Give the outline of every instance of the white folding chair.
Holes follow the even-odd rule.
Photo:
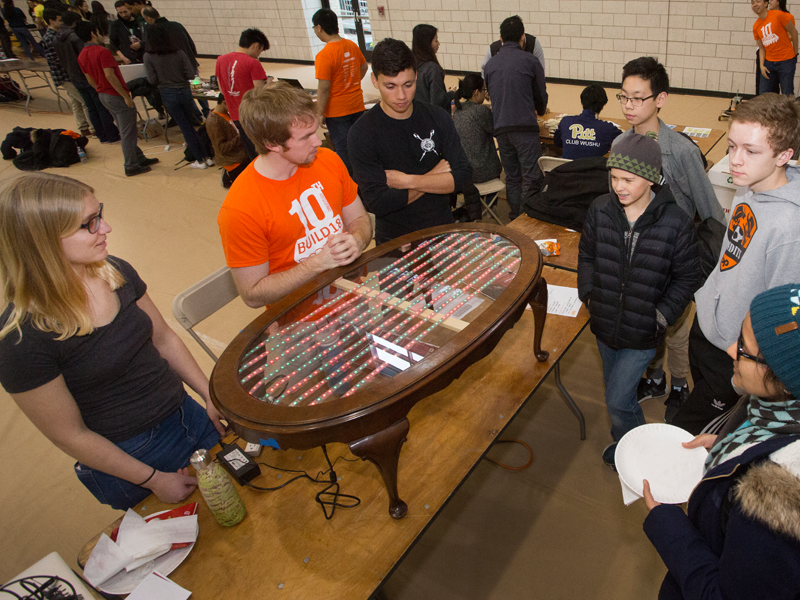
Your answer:
[[[571,162],[571,159],[567,159],[560,157],[541,156],[538,160],[539,167],[544,174],[559,166],[566,163]]]
[[[193,327],[228,304],[239,296],[229,267],[225,266],[214,272],[177,295],[174,300],[172,310],[174,317],[187,331],[211,358],[216,362],[218,358],[201,339],[193,329]]]
[[[476,183],[475,186],[478,190],[480,194],[480,201],[483,208],[484,216],[487,212],[498,224],[503,225],[502,221],[498,216],[495,211],[497,207],[498,197],[499,193],[505,189],[505,184],[498,178],[482,183]]]

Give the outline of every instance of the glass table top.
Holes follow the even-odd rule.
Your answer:
[[[314,406],[350,396],[356,391],[397,375],[429,359],[437,349],[465,328],[497,300],[514,279],[520,266],[520,249],[508,238],[492,232],[462,231],[424,238],[377,257],[364,265],[311,294],[264,328],[240,358],[238,366],[238,382],[251,397],[263,402],[288,407]]]

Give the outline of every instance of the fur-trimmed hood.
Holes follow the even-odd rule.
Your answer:
[[[735,490],[735,499],[744,514],[751,519],[763,523],[776,533],[787,536],[800,542],[800,441],[796,441],[771,454],[767,461],[754,465],[741,479]]]

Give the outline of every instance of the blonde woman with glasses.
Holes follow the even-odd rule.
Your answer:
[[[146,286],[129,262],[109,255],[106,246],[111,227],[103,218],[103,208],[91,187],[68,177],[40,173],[23,175],[0,185],[0,282],[6,307],[0,318],[0,382],[32,423],[59,448],[78,461],[74,468],[79,479],[101,502],[122,510],[132,507],[153,492],[163,501],[173,503],[183,500],[197,485],[186,469],[193,450],[215,446],[223,430],[219,415],[209,400],[208,380],[179,337],[170,329],[146,292]],[[205,400],[206,410],[186,394],[184,382]]]

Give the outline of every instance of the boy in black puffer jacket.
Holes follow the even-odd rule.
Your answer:
[[[661,152],[657,143],[650,137],[635,134],[627,136],[612,148],[608,161],[612,192],[597,198],[589,209],[579,245],[578,288],[580,298],[588,307],[591,317],[591,328],[596,337],[603,364],[607,408],[611,418],[613,443],[603,451],[603,460],[613,468],[616,444],[626,432],[646,422],[636,394],[639,380],[653,357],[667,327],[681,316],[701,281],[696,234],[691,220],[676,203],[667,184],[661,185]]]

